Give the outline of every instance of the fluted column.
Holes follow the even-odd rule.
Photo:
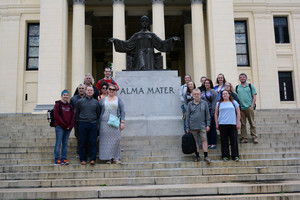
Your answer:
[[[192,13],[184,11],[186,12],[183,12],[184,31],[184,35],[185,55],[185,73],[191,75],[192,79],[194,80],[193,61],[193,49],[192,34],[191,15],[191,14]]]
[[[93,12],[87,12],[85,15],[85,74],[90,73],[92,74],[92,38],[92,28]]]
[[[232,85],[238,84],[238,71],[236,59],[235,35],[234,22],[234,0],[210,0],[206,2],[207,19],[208,35],[209,53],[211,77],[214,81],[219,73],[223,73],[228,81],[230,81]],[[257,90],[260,88],[256,88]]]
[[[164,0],[152,0],[152,8],[153,32],[159,37],[163,40],[165,40],[165,29],[164,10]],[[166,69],[166,54],[164,53],[162,53],[163,59],[163,68]]]
[[[113,0],[113,38],[118,38],[116,39],[124,40],[126,39],[125,24],[125,0]],[[126,53],[120,53],[116,52],[113,44],[113,70],[114,72],[119,71],[123,71],[121,70],[126,69]],[[115,72],[114,75],[116,74]]]
[[[85,71],[85,53],[83,52],[85,48],[85,0],[73,0],[73,30],[72,35],[73,33],[72,42],[72,93],[75,91],[79,83],[82,83],[84,77]]]
[[[194,77],[194,81],[196,85],[200,85],[200,78],[203,76],[207,76],[206,63],[206,59],[204,31],[203,12],[203,1],[201,0],[191,0],[191,5],[192,27],[192,32],[193,54],[193,65]]]
[[[68,30],[68,4],[67,0],[52,0],[50,1],[41,1],[40,10],[40,38],[39,59],[38,82],[38,101],[37,105],[35,109],[36,112],[47,110],[53,106],[55,101],[60,98],[60,93],[63,89],[67,89],[67,64]]]

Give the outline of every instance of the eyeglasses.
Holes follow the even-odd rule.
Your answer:
[[[107,88],[105,87],[101,88],[104,90],[107,90]]]
[[[108,89],[111,91],[116,91],[116,89],[110,88]]]

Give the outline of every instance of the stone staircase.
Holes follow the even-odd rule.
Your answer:
[[[209,151],[209,157],[214,161],[209,165],[202,161],[198,163],[193,162],[194,156],[181,154],[181,136],[150,136],[122,137],[122,165],[116,165],[100,164],[100,160],[95,166],[88,165],[84,166],[80,165],[76,152],[76,140],[72,132],[69,140],[68,157],[70,164],[66,166],[53,166],[53,153],[55,138],[54,129],[49,127],[45,115],[17,114],[0,114],[0,199],[93,199],[97,198],[108,199],[122,199],[179,200],[197,199],[230,200],[244,199],[251,200],[300,200],[300,110],[257,110],[256,114],[257,130],[259,134],[259,143],[240,144],[240,162],[229,161],[225,162],[220,160],[220,148]]]

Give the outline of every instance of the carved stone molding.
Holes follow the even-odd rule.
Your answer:
[[[4,21],[19,21],[20,20],[20,16],[2,16],[1,20]]]
[[[184,25],[189,24],[191,24],[191,12],[189,11],[183,11],[182,14],[183,21]]]
[[[93,18],[94,16],[92,11],[90,12],[86,12],[85,15],[85,25],[89,25],[92,26]]]
[[[84,6],[86,2],[86,0],[73,0],[73,5],[80,4],[78,5],[83,5]]]
[[[190,0],[191,4],[191,5],[196,4],[203,4],[203,0]]]
[[[152,0],[152,4],[164,4],[164,0]]]
[[[124,5],[125,4],[125,0],[113,0],[113,5],[116,4],[123,4]]]

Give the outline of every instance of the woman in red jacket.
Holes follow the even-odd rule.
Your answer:
[[[70,132],[74,125],[74,110],[71,104],[70,105],[68,101],[69,99],[69,93],[67,90],[63,90],[61,94],[61,100],[55,102],[54,111],[54,121],[56,137],[56,141],[54,150],[55,164],[56,165],[68,165],[67,156],[67,146],[70,133]],[[61,149],[61,157],[60,154],[60,146],[62,146]]]

